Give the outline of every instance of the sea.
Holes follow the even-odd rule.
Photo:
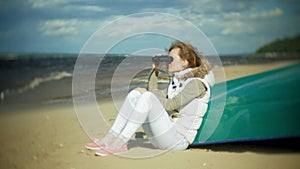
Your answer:
[[[74,97],[86,93],[94,93],[99,100],[111,99],[112,92],[119,93],[126,93],[136,87],[147,87],[148,78],[151,72],[151,56],[131,56],[123,54],[113,54],[99,55],[93,54],[89,55],[67,54],[0,54],[0,106],[9,106],[32,104],[47,104],[72,103]],[[89,69],[92,65],[96,66],[96,74],[94,75],[82,70],[85,77],[92,76],[91,78],[96,80],[88,80],[93,86],[92,90],[82,90],[82,93],[78,93],[74,94],[74,78],[73,80],[74,71],[80,59],[84,61],[81,65],[81,69]],[[273,57],[263,56],[256,57],[250,56],[245,57],[240,56],[220,56],[221,60],[217,57],[211,57],[210,61],[215,62],[215,66],[223,66],[235,64],[258,63],[277,59]],[[171,74],[166,73],[161,73],[159,83],[161,88],[166,87],[169,82]],[[95,64],[94,61],[101,61]]]
[[[147,81],[151,71],[151,57],[132,56],[116,54],[102,55],[86,55],[86,56],[75,54],[2,54],[0,57],[0,78],[2,79],[0,85],[0,106],[32,104],[45,104],[68,103],[72,103],[73,97],[77,97],[78,93],[74,96],[72,88],[74,70],[77,63],[77,72],[79,67],[82,66],[80,72],[87,72],[93,63],[89,63],[90,60],[99,62],[96,68],[96,77],[90,77],[89,79],[94,78],[94,91],[82,91],[82,95],[86,92],[90,93],[94,92],[99,100],[111,99],[112,87],[115,92],[124,91],[122,92],[127,92],[136,87],[147,87]],[[83,60],[87,62],[78,64],[79,57]],[[169,83],[165,80],[161,80],[162,83]],[[87,73],[83,76],[93,76]],[[128,77],[132,77],[128,83]],[[118,74],[114,73],[119,70]]]

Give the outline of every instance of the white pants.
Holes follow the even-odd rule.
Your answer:
[[[111,127],[110,131],[119,137],[128,141],[138,128],[142,126],[152,145],[158,148],[163,149],[170,149],[183,150],[187,148],[189,144],[187,140],[177,132],[177,130],[170,118],[168,114],[161,103],[153,93],[149,92],[141,93],[133,89],[127,96],[112,127]]]

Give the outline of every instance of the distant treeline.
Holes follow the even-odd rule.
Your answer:
[[[297,36],[290,38],[285,38],[276,40],[263,46],[256,51],[256,54],[269,53],[295,53],[299,54],[300,52],[300,35],[297,35]]]

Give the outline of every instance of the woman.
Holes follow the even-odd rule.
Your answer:
[[[190,45],[176,40],[171,46],[169,50],[169,55],[173,58],[172,62],[168,64],[168,71],[174,75],[169,85],[167,90],[157,90],[157,75],[153,73],[156,69],[155,64],[152,65],[153,69],[149,79],[148,89],[142,88],[137,88],[131,91],[127,96],[113,125],[107,134],[103,139],[97,139],[93,142],[85,145],[86,149],[97,150],[96,155],[104,156],[127,151],[127,143],[138,128],[142,126],[152,145],[161,149],[170,149],[183,150],[187,148],[193,141],[202,122],[202,119],[207,109],[207,104],[210,97],[210,88],[214,83],[214,78],[209,64],[205,58],[197,54],[197,50]]]

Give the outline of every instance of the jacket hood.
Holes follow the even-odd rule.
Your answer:
[[[194,78],[199,78],[203,79],[207,81],[211,87],[215,84],[215,80],[213,72],[210,69],[207,73],[207,70],[203,70],[203,67],[201,66],[199,67],[193,68],[189,68],[184,70],[180,72],[174,73],[174,77],[181,80],[187,80],[185,79],[196,77]]]

